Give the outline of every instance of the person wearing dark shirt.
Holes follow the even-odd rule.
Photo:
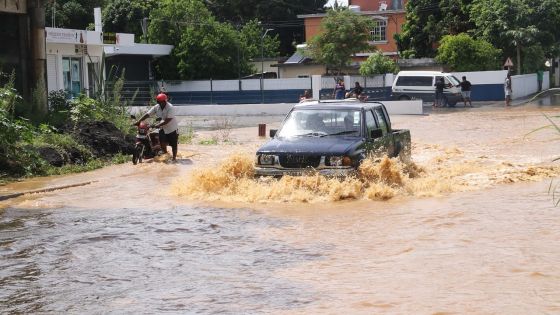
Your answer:
[[[432,106],[439,107],[444,107],[444,92],[443,92],[445,87],[444,78],[440,76],[439,80],[436,81],[435,86],[435,96],[434,105]]]
[[[462,81],[460,84],[461,88],[461,92],[464,103],[465,108],[467,104],[467,100],[468,101],[471,108],[472,107],[471,94],[471,82],[466,79],[466,75],[462,77]]]
[[[333,97],[336,99],[344,99],[345,97],[345,88],[344,81],[341,79],[339,79],[336,85],[333,93]]]
[[[360,84],[360,82],[356,82],[356,84],[352,90],[352,92],[356,98],[359,98],[362,93],[364,90]]]

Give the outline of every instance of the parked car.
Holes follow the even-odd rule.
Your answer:
[[[446,102],[449,106],[454,106],[458,101],[462,100],[460,85],[460,81],[450,73],[446,73],[433,71],[402,71],[397,74],[392,86],[392,98],[396,100],[400,100],[421,99],[425,102],[430,102],[434,101],[435,93],[435,85],[436,81],[443,77],[446,87],[444,91]]]
[[[256,153],[255,174],[261,176],[299,175],[310,172],[318,172],[324,175],[347,175],[353,173],[360,165],[364,159],[370,155],[380,156],[399,157],[404,160],[409,160],[411,152],[411,140],[409,130],[392,130],[390,118],[384,105],[379,102],[362,102],[355,100],[307,101],[294,106],[284,120],[279,130],[270,130],[271,140],[258,149]]]

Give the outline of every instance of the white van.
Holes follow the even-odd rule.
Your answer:
[[[425,102],[430,102],[434,100],[435,96],[435,82],[443,76],[446,87],[444,91],[444,95],[446,99],[446,103],[450,106],[454,106],[458,101],[462,100],[460,84],[460,81],[450,73],[446,73],[434,71],[400,71],[397,75],[392,86],[392,98],[396,100],[400,100],[421,99]]]

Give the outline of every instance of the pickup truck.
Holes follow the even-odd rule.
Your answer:
[[[300,175],[312,172],[316,172],[329,176],[348,175],[355,172],[365,158],[371,155],[380,156],[398,157],[405,161],[410,160],[411,152],[411,139],[409,130],[392,130],[390,118],[384,105],[379,102],[361,102],[357,100],[339,100],[337,101],[306,101],[294,106],[284,120],[279,130],[270,130],[270,135],[272,139],[257,150],[255,162],[255,175],[262,176]]]

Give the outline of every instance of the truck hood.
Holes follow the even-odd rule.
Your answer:
[[[356,137],[344,137],[326,136],[324,137],[304,137],[282,138],[274,138],[260,148],[256,153],[265,153],[270,154],[279,153],[283,153],[311,155],[343,155],[351,151],[362,143],[364,139]]]

